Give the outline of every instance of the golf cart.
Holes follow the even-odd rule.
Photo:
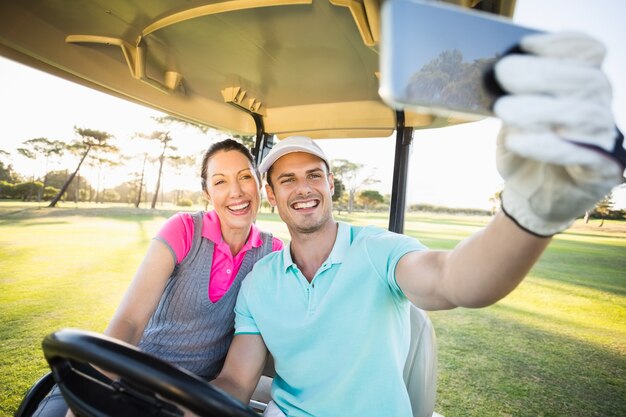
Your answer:
[[[468,121],[457,114],[445,116],[393,108],[379,97],[381,21],[381,0],[204,0],[182,1],[163,0],[141,1],[28,1],[8,0],[0,3],[0,55],[96,90],[155,109],[184,120],[221,130],[256,137],[253,153],[259,162],[276,141],[292,135],[306,135],[315,139],[388,137],[395,133],[395,154],[389,230],[403,233],[408,158],[413,130],[443,127]],[[44,354],[53,371],[32,387],[15,416],[30,416],[55,382],[74,411],[83,416],[178,415],[179,410],[170,406],[170,400],[201,415],[246,416],[257,414],[193,375],[144,354],[132,347],[100,335],[74,330],[60,330],[43,339]],[[415,416],[431,416],[434,410],[436,353],[434,334],[426,314],[414,308],[412,320],[413,344],[405,370],[405,382],[412,397]],[[507,17],[512,16],[516,0],[448,0],[455,5]],[[121,375],[123,382],[98,379],[86,363]],[[261,388],[252,406],[259,411],[268,397]]]

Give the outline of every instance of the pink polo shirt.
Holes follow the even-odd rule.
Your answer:
[[[203,219],[202,236],[214,242],[214,249],[208,293],[209,299],[215,303],[227,292],[238,273],[246,252],[250,249],[261,246],[263,242],[258,228],[253,224],[247,241],[239,252],[233,256],[228,245],[222,238],[219,219],[215,211],[205,212]],[[177,213],[165,223],[156,235],[169,246],[175,256],[176,265],[180,263],[188,253],[192,245],[194,230],[193,218],[190,213]],[[282,250],[284,242],[274,237],[272,245],[272,251]]]

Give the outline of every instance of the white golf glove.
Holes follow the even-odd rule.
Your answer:
[[[592,207],[614,187],[621,182],[626,160],[622,134],[615,127],[611,109],[612,90],[609,81],[600,68],[605,54],[603,45],[586,35],[577,33],[558,33],[554,34],[535,34],[523,37],[519,49],[529,54],[514,54],[503,57],[495,66],[495,78],[508,94],[495,101],[494,112],[503,122],[497,149],[497,167],[505,182],[502,198],[502,208],[519,226],[536,235],[549,236],[567,229],[576,218]]]

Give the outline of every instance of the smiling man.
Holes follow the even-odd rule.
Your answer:
[[[491,304],[510,292],[525,275],[550,240],[525,233],[503,214],[496,216],[490,228],[453,252],[429,251],[415,239],[373,227],[358,227],[335,221],[332,214],[333,177],[328,168],[328,161],[320,148],[308,137],[292,137],[278,143],[259,168],[267,173],[267,192],[270,203],[276,207],[289,229],[291,238],[290,249],[265,257],[243,283],[236,306],[236,335],[222,372],[215,383],[243,401],[247,401],[261,373],[268,349],[274,358],[276,371],[272,392],[275,405],[288,416],[384,416],[411,416],[411,409],[402,374],[409,344],[409,302],[425,309],[449,309],[457,306],[476,307]],[[500,263],[486,263],[481,253],[497,259],[509,259],[504,275]],[[504,244],[512,238],[516,245]]]
[[[601,45],[580,34],[528,36],[521,45],[529,55],[504,57],[496,67],[496,79],[511,94],[498,100],[494,111],[504,121],[497,152],[498,167],[505,180],[502,209],[486,227],[448,251],[428,250],[415,239],[374,227],[359,227],[335,221],[332,214],[333,177],[327,157],[315,142],[305,137],[290,137],[277,144],[262,162],[259,170],[266,175],[269,203],[276,206],[291,235],[290,247],[262,258],[243,282],[236,305],[236,334],[222,371],[214,383],[247,404],[261,374],[268,351],[273,355],[276,371],[267,415],[296,417],[307,416],[411,417],[412,413],[402,374],[409,347],[409,311],[411,303],[424,310],[441,310],[459,307],[475,308],[490,305],[506,296],[520,283],[550,242],[550,237],[566,228],[621,180],[626,161],[622,136],[615,128],[610,108],[610,87],[596,62],[602,55]]]

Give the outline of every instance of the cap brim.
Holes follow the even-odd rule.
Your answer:
[[[314,151],[309,148],[296,145],[292,145],[294,146],[285,147],[281,149],[274,153],[270,153],[261,163],[259,167],[259,170],[262,175],[266,173],[269,169],[277,160],[286,155],[292,153],[301,152],[310,154],[316,156],[324,161],[328,165],[330,165],[325,155],[319,153]]]

